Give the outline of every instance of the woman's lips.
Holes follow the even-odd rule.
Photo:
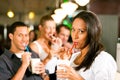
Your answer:
[[[77,42],[73,42],[74,45],[77,45],[79,43]]]

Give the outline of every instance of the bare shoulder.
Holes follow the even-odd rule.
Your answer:
[[[36,44],[33,42],[31,43],[29,44],[31,45],[29,45],[32,50],[37,53],[38,53],[38,49]]]

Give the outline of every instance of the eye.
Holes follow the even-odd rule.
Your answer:
[[[79,29],[79,33],[81,34],[87,31],[85,30]]]
[[[30,35],[26,34],[25,37],[28,37]]]
[[[22,37],[22,34],[18,34],[19,37]]]
[[[83,33],[84,31],[80,29],[79,28],[79,33]]]
[[[74,32],[75,30],[76,29],[72,28],[71,31]]]

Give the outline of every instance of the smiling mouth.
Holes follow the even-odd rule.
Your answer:
[[[25,47],[28,45],[26,43],[22,43],[22,46]]]

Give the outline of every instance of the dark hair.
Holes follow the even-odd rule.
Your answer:
[[[85,68],[85,70],[89,69],[93,62],[95,58],[100,52],[100,51],[104,50],[104,47],[100,41],[101,32],[101,28],[102,28],[101,24],[96,14],[90,11],[81,11],[80,13],[75,16],[73,20],[75,20],[77,18],[84,20],[84,21],[87,25],[87,39],[84,47],[86,47],[89,43],[89,47],[90,46],[88,51],[84,59],[81,64],[77,67],[76,66],[76,70],[78,70],[82,68]]]
[[[16,29],[16,27],[21,27],[22,26],[29,27],[27,25],[22,22],[18,21],[16,22],[14,22],[10,27],[10,33],[14,34],[14,33]]]
[[[57,26],[56,30],[58,34],[60,33],[60,29],[63,27],[66,29],[70,30],[71,29],[67,26],[63,24],[61,24]]]
[[[45,15],[41,18],[40,22],[41,23],[39,24],[43,26],[46,21],[53,20],[54,22],[54,19],[50,16],[52,15]]]
[[[37,34],[35,30],[31,30],[29,33],[29,37],[32,32],[34,33],[34,37],[33,41],[35,41],[37,38]]]

